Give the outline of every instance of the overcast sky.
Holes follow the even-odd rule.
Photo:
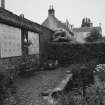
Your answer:
[[[99,22],[100,23],[102,24],[102,28],[104,36],[105,36],[105,4],[105,0],[5,0],[6,5],[6,9],[7,9],[13,12],[18,15],[22,13],[26,16],[25,17],[31,20],[40,24],[46,19],[48,15],[48,11],[49,5],[53,5],[55,9],[55,16],[60,20],[64,22],[65,22],[66,18],[67,18],[72,25],[73,23],[75,27],[80,27],[81,23],[83,17],[89,17],[94,24],[94,26],[99,26]]]

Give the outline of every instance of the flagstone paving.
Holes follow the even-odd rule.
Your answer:
[[[60,68],[56,70],[43,71],[35,72],[34,76],[33,76],[29,78],[18,78],[17,82],[16,80],[17,91],[18,89],[16,100],[19,104],[20,105],[44,105],[48,104],[44,101],[42,95],[41,97],[41,92],[48,89],[52,89],[56,87],[63,79],[64,77],[65,79],[66,70],[70,69],[68,68]]]

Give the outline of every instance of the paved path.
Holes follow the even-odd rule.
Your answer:
[[[63,78],[61,82],[60,80],[60,83],[53,89],[48,92],[50,94],[47,96],[43,97],[47,103],[49,103],[51,105],[55,105],[56,101],[54,101],[53,97],[52,99],[52,95],[54,92],[61,91],[62,91],[69,80],[71,77],[72,79],[72,74],[70,73],[71,74],[66,74],[64,78]]]
[[[16,98],[18,103],[20,104],[18,105],[48,105],[48,102],[47,104],[41,95],[41,92],[45,91],[43,90],[51,89],[55,89],[57,87],[63,88],[63,87],[66,82],[65,83],[65,79],[67,82],[68,78],[69,77],[65,78],[66,74],[66,71],[70,70],[70,69],[74,67],[67,67],[69,68],[60,68],[56,70],[43,71],[37,72],[35,73],[33,77],[27,78],[18,78],[16,82],[17,88],[18,86],[17,98]],[[97,85],[99,82],[99,81],[96,76]],[[77,66],[73,66],[75,67]]]
[[[17,101],[19,104],[20,105],[48,105],[44,102],[43,98],[40,93],[46,89],[46,90],[48,89],[52,89],[56,87],[62,80],[63,79],[64,79],[66,72],[66,70],[70,69],[68,68],[60,68],[56,70],[46,71],[44,71],[36,72],[34,76],[30,78],[25,79],[19,78],[18,79],[16,82],[16,84],[18,88],[17,97]]]
[[[65,86],[69,80],[72,76],[72,74],[67,74],[65,77],[54,90],[60,89],[58,90],[63,90]]]

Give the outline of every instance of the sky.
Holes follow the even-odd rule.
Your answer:
[[[99,23],[101,23],[102,28],[103,36],[105,36],[105,12],[104,14],[105,6],[105,0],[5,0],[5,8],[10,11],[18,15],[23,14],[28,19],[40,24],[47,18],[48,14],[48,10],[50,5],[53,5],[55,10],[55,15],[60,21],[65,22],[67,17],[68,21],[69,19],[70,24],[73,24],[75,28],[76,27],[80,27],[83,18],[86,17],[90,18],[93,23],[94,26],[99,26]]]

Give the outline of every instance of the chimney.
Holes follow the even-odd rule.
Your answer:
[[[1,7],[5,9],[5,0],[1,0]]]
[[[55,11],[53,7],[53,5],[51,5],[48,11],[48,15],[50,16],[54,16],[55,15]]]
[[[24,19],[22,18],[24,18],[24,14],[20,14],[20,18]]]

